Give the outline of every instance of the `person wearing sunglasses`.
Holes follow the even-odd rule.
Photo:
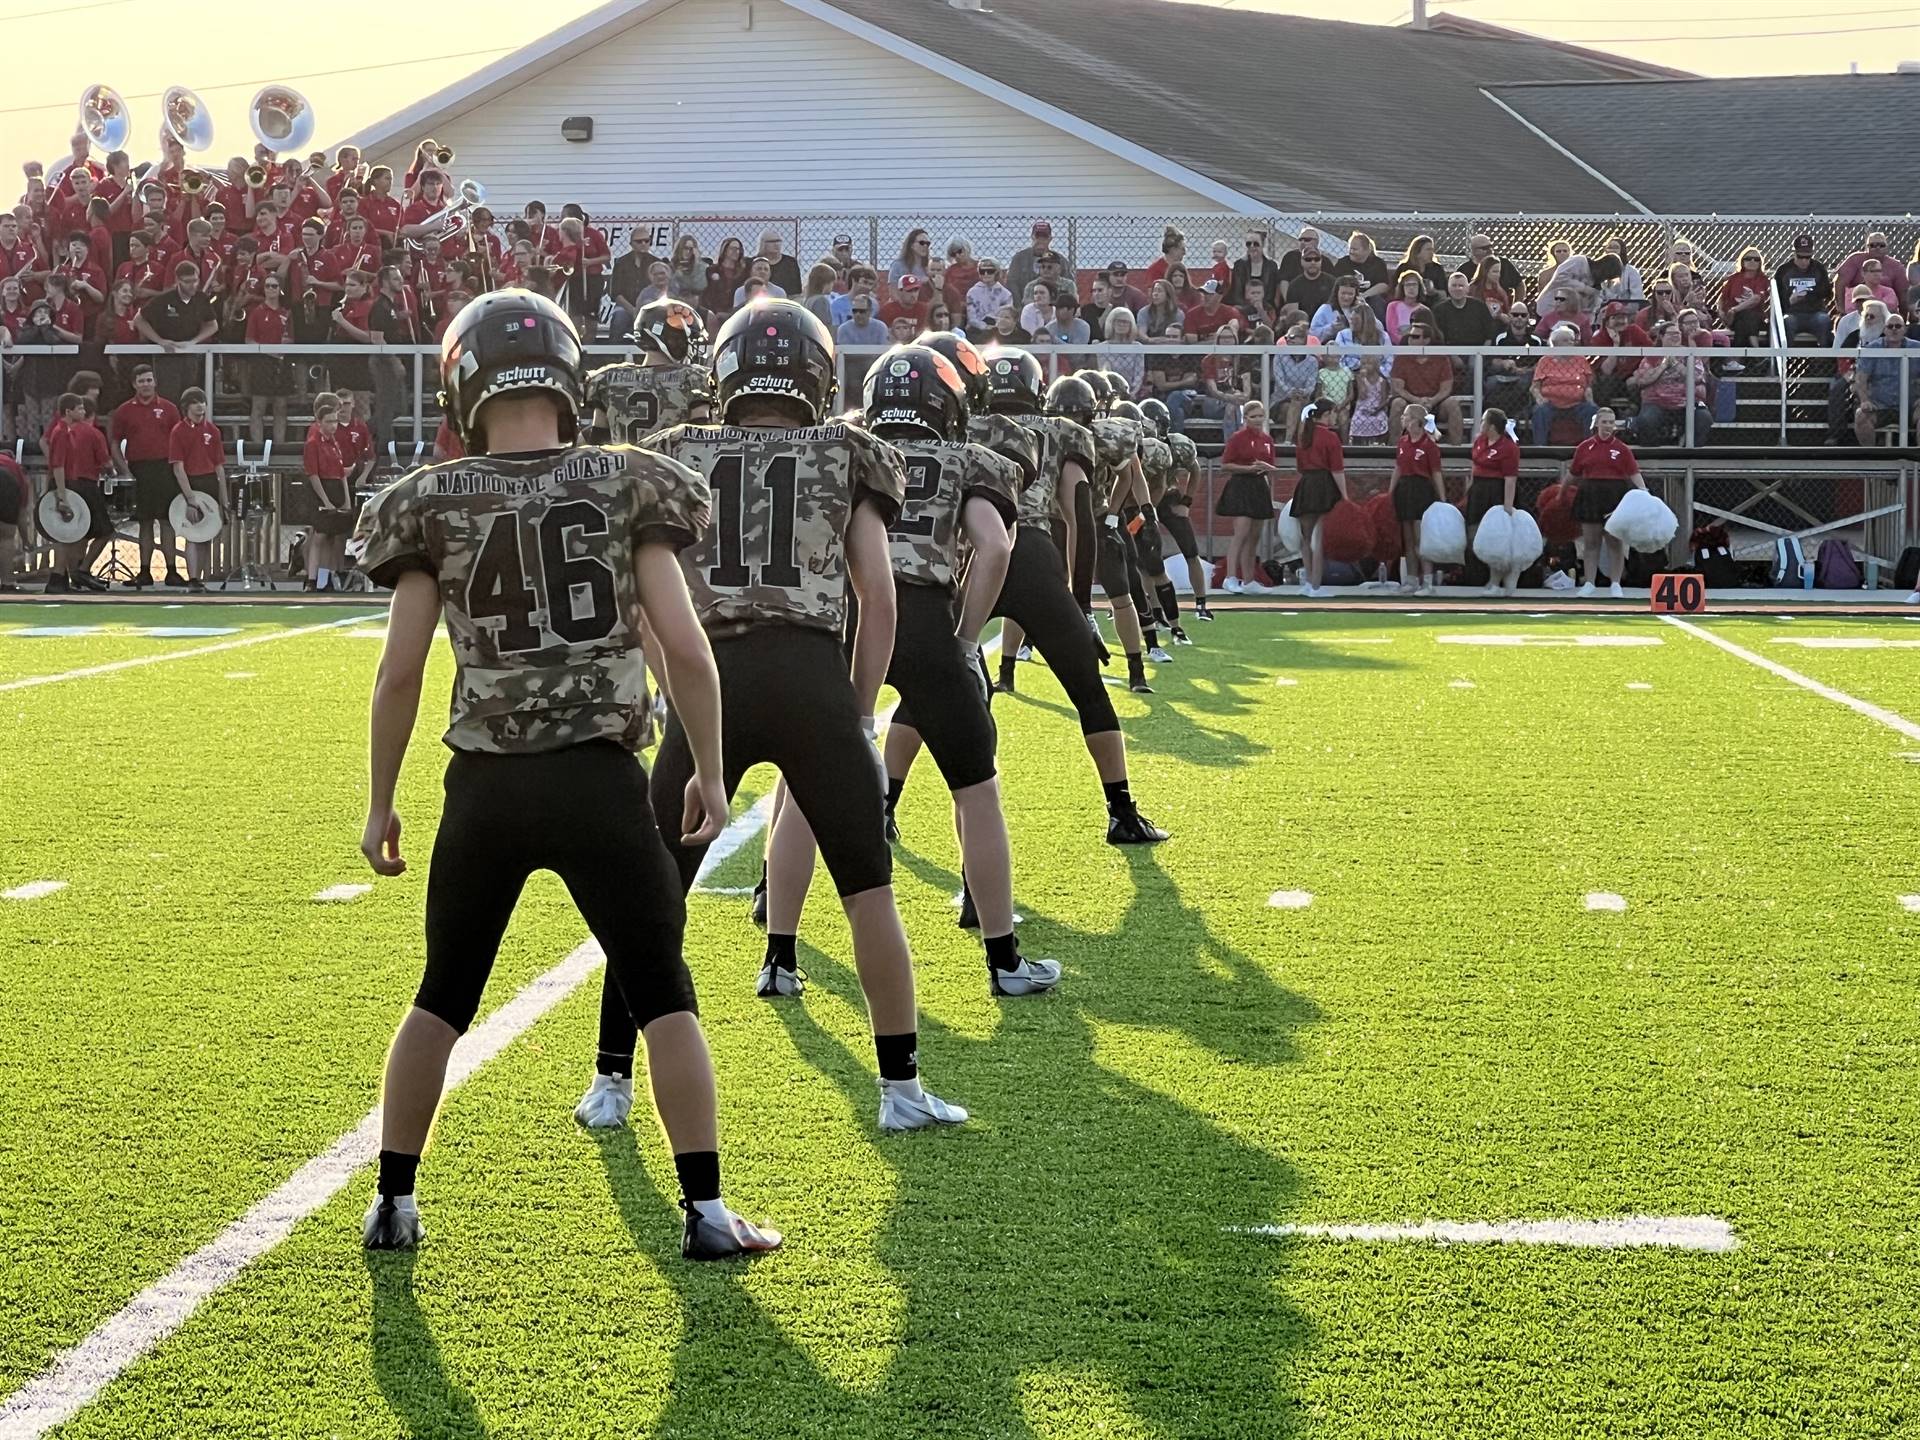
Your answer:
[[[1920,349],[1920,340],[1910,338],[1907,318],[1897,310],[1889,313],[1879,339],[1863,342],[1853,378],[1856,406],[1853,419],[1853,435],[1860,447],[1874,447],[1879,431],[1891,428],[1890,445],[1903,444],[1900,427],[1900,396],[1903,370],[1911,370],[1913,360],[1904,353]],[[1884,357],[1867,352],[1902,351],[1899,356]]]

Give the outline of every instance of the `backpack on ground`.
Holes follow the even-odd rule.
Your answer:
[[[1740,568],[1733,558],[1729,530],[1724,524],[1715,523],[1697,527],[1690,538],[1690,547],[1695,567],[1709,591],[1737,588],[1744,582]]]
[[[1784,535],[1775,541],[1772,563],[1769,574],[1769,584],[1774,588],[1798,588],[1802,585],[1805,562],[1804,552],[1797,537]]]
[[[1864,583],[1863,571],[1847,540],[1835,537],[1824,540],[1818,552],[1815,573],[1815,586],[1821,589],[1860,589]]]
[[[1903,551],[1897,563],[1894,574],[1894,583],[1897,588],[1911,590],[1920,589],[1920,546],[1910,546]]]

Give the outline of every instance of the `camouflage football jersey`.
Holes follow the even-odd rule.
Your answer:
[[[533,458],[473,457],[426,466],[393,483],[365,505],[354,541],[364,569],[378,583],[390,585],[411,568],[435,574],[456,666],[446,743],[458,751],[537,753],[604,737],[637,751],[650,739],[650,709],[638,625],[640,608],[633,553],[645,541],[663,540],[680,548],[694,544],[707,528],[708,490],[699,475],[659,455],[626,447],[579,447]]]
[[[962,513],[966,500],[978,495],[991,501],[1009,526],[1014,522],[1025,473],[1017,463],[981,445],[965,442],[897,440],[891,442],[903,457],[906,477],[905,500],[889,531],[891,566],[898,580],[949,589],[958,586],[963,538]]]
[[[1063,470],[1068,461],[1077,461],[1090,480],[1097,471],[1094,436],[1085,428],[1067,417],[1025,415],[1012,418],[1042,442],[1038,477],[1020,496],[1020,522],[1045,530],[1049,529],[1057,513]]]
[[[970,416],[967,439],[1016,463],[1022,472],[1021,487],[1038,477],[1043,455],[1043,447],[1039,438],[1009,415],[987,412]]]
[[[1102,514],[1111,505],[1115,481],[1129,461],[1139,456],[1143,437],[1139,428],[1134,422],[1120,417],[1107,416],[1095,418],[1093,426],[1099,470],[1095,492],[1095,513]]]
[[[586,377],[586,402],[589,413],[603,412],[614,443],[636,444],[655,431],[693,422],[695,409],[712,406],[707,373],[701,368],[686,364],[651,366],[622,362],[597,369]]]
[[[682,563],[700,620],[710,632],[733,633],[754,624],[785,622],[839,633],[845,620],[847,584],[845,534],[856,504],[863,495],[872,497],[890,526],[899,513],[907,485],[900,452],[859,428],[833,421],[816,427],[793,429],[681,426],[651,436],[649,446],[704,475],[712,492],[713,524],[701,542],[682,551]]]
[[[1189,503],[1200,474],[1200,459],[1196,445],[1188,436],[1178,432],[1171,432],[1166,441],[1172,453],[1175,474],[1170,479],[1170,487],[1181,496],[1181,503]]]
[[[1164,493],[1174,470],[1173,453],[1168,443],[1155,435],[1149,434],[1143,438],[1141,455],[1149,492],[1149,499],[1157,503]]]

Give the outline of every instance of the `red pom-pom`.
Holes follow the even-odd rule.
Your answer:
[[[1322,526],[1322,544],[1325,557],[1338,562],[1357,565],[1367,560],[1373,554],[1374,534],[1372,522],[1367,513],[1360,505],[1348,500],[1340,500],[1327,515]]]
[[[1549,543],[1569,543],[1578,537],[1580,526],[1573,513],[1578,488],[1574,484],[1562,482],[1548,487],[1542,491],[1537,503],[1536,514],[1543,538]]]
[[[1369,499],[1363,507],[1367,514],[1373,531],[1373,555],[1376,560],[1390,567],[1397,565],[1403,554],[1401,526],[1394,510],[1390,492],[1383,492]]]

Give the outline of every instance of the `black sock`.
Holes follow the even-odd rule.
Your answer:
[[[904,777],[889,777],[887,790],[886,809],[890,813],[895,809],[903,790],[905,781]]]
[[[880,1073],[883,1079],[895,1081],[907,1081],[917,1079],[917,1030],[902,1034],[874,1036]]]
[[[382,1149],[379,1153],[378,1193],[384,1197],[394,1197],[414,1194],[420,1156]]]
[[[717,1151],[675,1153],[673,1159],[683,1197],[689,1203],[718,1200],[720,1196],[720,1163]]]
[[[999,672],[1002,680],[1011,680],[1015,674],[1016,657],[1014,653],[1003,651],[999,665]]]
[[[1131,808],[1133,804],[1128,780],[1103,783],[1103,788],[1110,811],[1123,811]]]
[[[997,971],[1010,971],[1018,966],[1020,959],[1015,935],[1011,931],[1006,936],[985,938],[984,943],[988,962],[991,968]]]
[[[781,969],[792,971],[797,968],[796,936],[768,933],[765,958]]]
[[[1145,649],[1157,648],[1159,644],[1157,630],[1154,625],[1149,624],[1143,627],[1143,638]]]
[[[1179,606],[1176,588],[1170,580],[1163,580],[1158,584],[1157,593],[1163,614],[1166,618],[1169,628],[1176,628],[1179,616]]]
[[[1143,656],[1138,651],[1126,655],[1130,679],[1145,679],[1145,674]]]
[[[596,1052],[596,1072],[602,1075],[625,1078],[635,1074],[634,1055],[631,1051],[608,1050],[603,1048]]]

